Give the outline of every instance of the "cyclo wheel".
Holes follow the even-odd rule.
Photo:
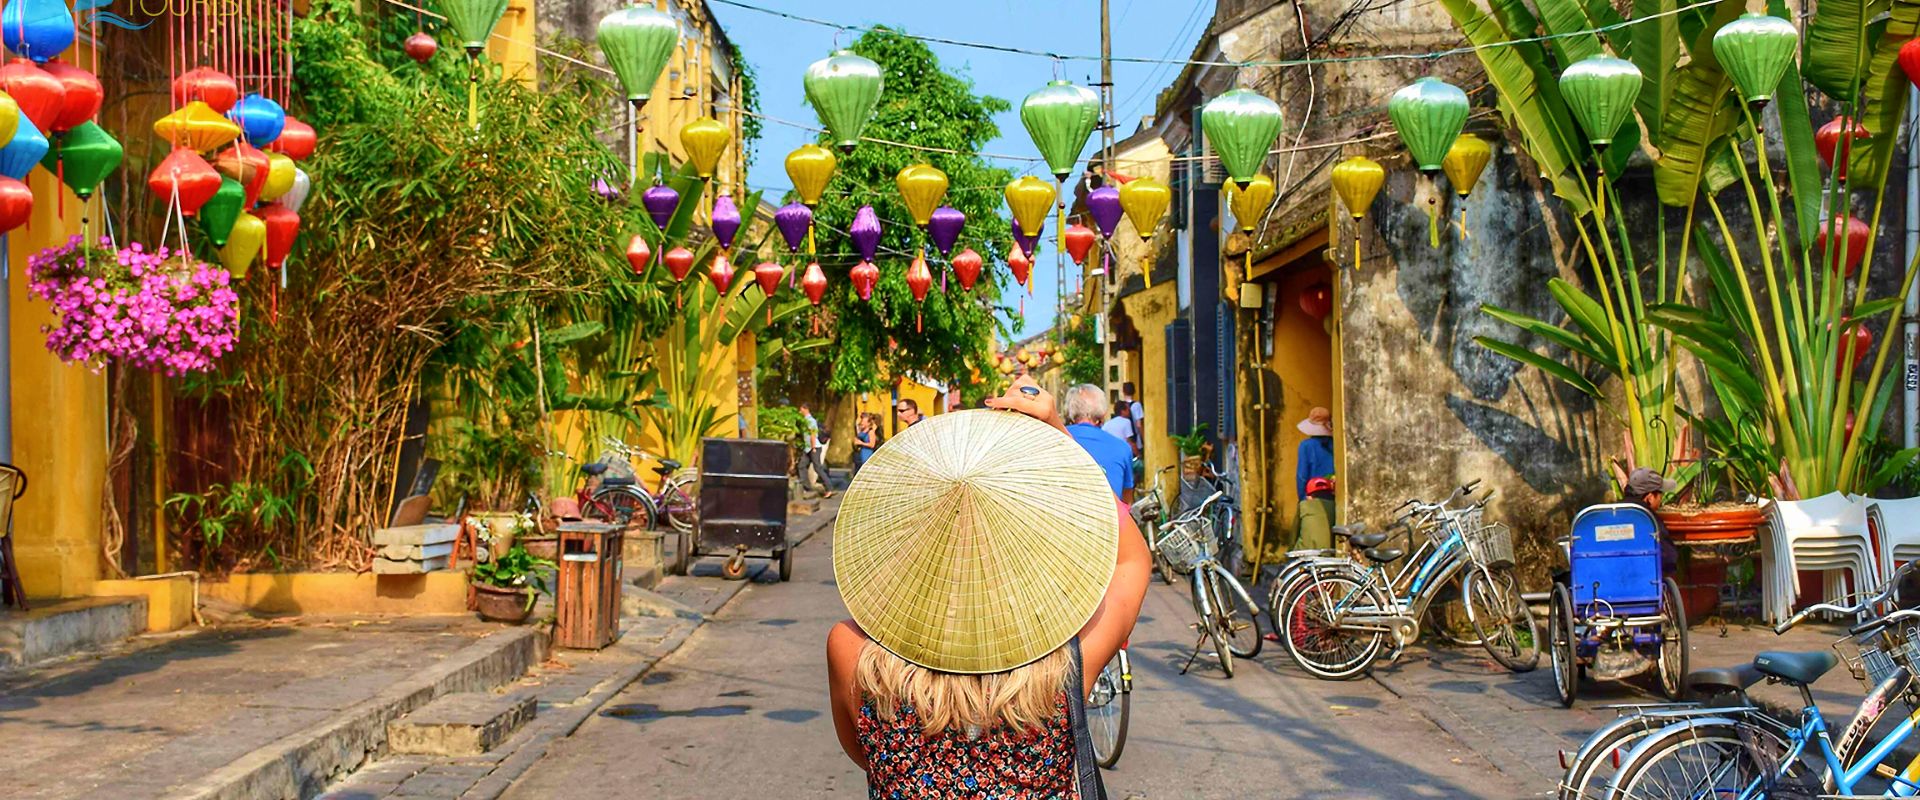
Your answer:
[[[1662,693],[1671,700],[1682,700],[1685,694],[1684,678],[1689,670],[1690,650],[1685,612],[1678,585],[1670,576],[1662,580],[1662,595],[1669,621],[1662,633],[1663,637],[1658,668],[1658,679]]]
[[[1555,686],[1561,705],[1569,708],[1574,704],[1581,670],[1578,657],[1578,647],[1574,637],[1575,631],[1570,594],[1564,585],[1556,584],[1552,593],[1549,621],[1549,640],[1550,660],[1555,680]]]
[[[1124,748],[1129,723],[1130,695],[1123,687],[1121,661],[1124,655],[1118,652],[1102,669],[1086,702],[1087,720],[1097,764],[1104,768],[1112,768],[1117,762]]]
[[[1261,651],[1264,641],[1259,623],[1259,610],[1241,583],[1219,566],[1209,570],[1209,581],[1213,587],[1214,610],[1230,649],[1236,657],[1252,659]]]
[[[1498,662],[1513,672],[1528,672],[1538,667],[1540,628],[1530,608],[1521,596],[1511,569],[1487,570],[1474,568],[1465,579],[1465,595],[1475,630],[1479,634],[1488,653]]]
[[[1290,656],[1309,674],[1325,680],[1347,680],[1361,675],[1372,665],[1384,643],[1387,632],[1341,628],[1331,614],[1338,607],[1384,607],[1378,591],[1347,574],[1326,574],[1296,586],[1282,602],[1284,625],[1278,632]]]
[[[1821,795],[1820,780],[1803,760],[1780,761],[1788,747],[1763,726],[1741,722],[1733,724],[1672,725],[1654,734],[1632,749],[1636,755],[1619,769],[1611,797],[1617,800],[1670,800],[1705,797],[1719,798],[1784,796],[1813,797]],[[1701,779],[1711,777],[1712,786],[1700,786]]]

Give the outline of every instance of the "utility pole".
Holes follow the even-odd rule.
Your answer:
[[[1113,82],[1111,56],[1111,27],[1110,0],[1100,0],[1100,76],[1099,87],[1101,102],[1101,165],[1104,173],[1111,173],[1114,129],[1116,125],[1113,106]],[[1102,385],[1110,385],[1112,376],[1112,365],[1115,359],[1111,347],[1112,332],[1107,317],[1111,301],[1112,273],[1116,268],[1103,253],[1102,262],[1106,267],[1101,274],[1088,281],[1083,291],[1097,298],[1097,305],[1091,319],[1086,323],[1094,325],[1102,361]],[[1103,249],[1110,248],[1110,243],[1102,242]],[[1104,174],[1102,184],[1107,180]]]

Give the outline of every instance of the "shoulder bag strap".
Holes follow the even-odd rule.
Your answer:
[[[1075,749],[1074,764],[1076,779],[1080,800],[1107,800],[1094,751],[1086,715],[1084,691],[1084,672],[1080,645],[1077,636],[1070,640],[1072,667],[1067,695]]]

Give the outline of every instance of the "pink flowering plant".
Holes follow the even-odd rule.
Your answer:
[[[137,243],[118,249],[104,236],[97,245],[88,245],[78,234],[62,245],[43,250],[28,259],[29,288],[35,295],[51,303],[60,323],[45,327],[48,349],[69,362],[84,362],[97,371],[110,362],[175,376],[211,370],[216,360],[233,349],[238,333],[238,299],[226,270],[162,248],[151,253]]]

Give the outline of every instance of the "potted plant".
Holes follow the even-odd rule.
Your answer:
[[[1181,477],[1188,482],[1196,480],[1201,476],[1204,460],[1203,454],[1209,442],[1207,434],[1208,426],[1203,423],[1196,426],[1186,434],[1172,436],[1181,454]]]
[[[491,561],[474,565],[472,572],[476,611],[485,619],[516,624],[525,621],[530,614],[539,594],[548,592],[543,572],[557,568],[554,561],[529,554],[526,548],[517,544]]]

